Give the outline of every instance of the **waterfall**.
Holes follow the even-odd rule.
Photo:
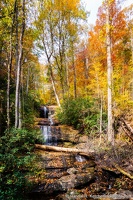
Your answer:
[[[76,155],[75,157],[76,161],[81,162],[87,161],[86,160],[83,156],[79,155]]]
[[[57,146],[57,138],[55,130],[54,133],[51,128],[51,126],[41,126],[41,128],[44,140],[44,144],[48,145]]]
[[[50,126],[41,126],[41,128],[44,140],[44,144],[48,145],[52,145],[52,138],[51,133]]]
[[[48,110],[46,106],[44,106],[44,118],[48,118],[47,117]]]
[[[44,144],[48,145],[52,145],[57,146],[57,139],[56,130],[53,125],[53,121],[51,115],[51,111],[50,113],[48,109],[45,105],[44,107],[44,118],[48,118],[48,122],[47,120],[48,125],[45,125],[41,126],[41,130],[43,135],[44,140]]]

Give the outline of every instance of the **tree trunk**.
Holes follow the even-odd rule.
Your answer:
[[[72,40],[72,63],[73,71],[73,75],[74,81],[73,79],[74,83],[73,81],[74,87],[74,97],[76,100],[77,96],[77,86],[76,73],[75,61],[74,56],[74,45]]]
[[[28,96],[29,87],[29,83],[30,71],[30,67],[28,66],[27,65],[28,69],[26,82],[26,95]]]
[[[21,128],[21,126],[22,122],[20,122],[21,118],[20,115],[21,117],[21,110],[20,106],[21,106],[19,99],[20,101],[20,81],[21,65],[22,58],[23,48],[23,40],[25,28],[25,0],[23,0],[22,11],[23,12],[22,15],[22,26],[20,36],[19,42],[17,43],[20,43],[16,45],[18,45],[17,50],[17,65],[16,70],[17,68],[16,81],[16,87],[15,104],[15,128]],[[18,24],[17,25],[17,37],[18,35]],[[18,22],[18,20],[16,21]],[[17,14],[18,16],[18,13]]]
[[[21,97],[21,93],[19,91],[19,128],[22,128],[22,104]]]
[[[103,108],[103,100],[102,95],[101,93],[101,98],[100,111],[100,133],[102,133],[102,122]]]
[[[53,69],[50,69],[50,75],[53,88],[55,96],[57,103],[58,106],[61,107],[58,95],[56,89],[54,80],[52,70]],[[50,67],[51,68],[51,65]]]
[[[69,148],[55,146],[51,146],[45,145],[35,144],[35,148],[47,151],[51,151],[62,152],[77,153],[78,153],[85,156],[93,156],[93,153],[95,152],[90,152],[82,150],[83,149],[79,150],[81,149]]]
[[[7,85],[7,128],[9,131],[10,125],[10,86],[11,72],[12,58],[12,30],[10,34],[10,38],[9,53],[8,66],[8,70],[7,74],[8,72]]]
[[[109,4],[109,0],[106,0],[106,35],[107,51],[107,77],[108,93],[108,142],[110,142],[113,146],[114,144],[114,137],[113,124],[112,107],[112,73],[113,73],[111,57],[111,43],[110,26],[110,18],[109,14],[110,16],[109,9],[110,11],[109,6],[110,8]]]
[[[88,84],[88,80],[89,76],[88,76],[89,62],[89,58],[88,60],[87,56],[85,56],[85,86],[86,96],[88,96],[88,87],[87,89]]]
[[[15,7],[16,11],[15,9],[16,13],[16,74],[15,72],[16,78],[16,84],[15,99],[15,128],[18,128],[18,116],[19,106],[18,101],[19,103],[18,99],[19,95],[18,94],[19,90],[18,92],[19,88],[19,81],[20,71],[19,73],[20,69],[18,67],[18,61],[19,53],[19,49],[18,45],[19,47],[18,34],[18,9],[17,0],[16,2],[16,9]]]

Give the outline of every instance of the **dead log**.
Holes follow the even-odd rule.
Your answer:
[[[72,153],[76,153],[84,156],[89,157],[94,155],[94,152],[90,152],[84,151],[80,149],[72,148],[68,148],[55,146],[51,146],[45,145],[35,144],[35,148],[42,150],[49,151],[63,152]]]
[[[133,132],[133,131],[132,127],[128,124],[127,123],[122,117],[121,122],[121,124],[122,128],[128,137],[133,141],[133,136],[132,138]]]
[[[123,118],[121,119],[125,126],[128,131],[132,134],[133,134],[133,129]]]
[[[133,176],[127,172],[119,166],[118,165],[114,163],[113,165],[118,171],[126,176],[132,180],[133,178]]]
[[[124,131],[129,138],[133,141],[133,139],[127,130],[124,126],[123,124],[121,125]]]

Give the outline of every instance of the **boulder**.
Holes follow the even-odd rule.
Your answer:
[[[84,185],[88,183],[92,180],[94,179],[94,170],[94,169],[90,171],[92,172],[85,173],[73,174],[73,173],[69,175],[64,176],[57,180],[50,180],[46,183],[45,184],[41,184],[35,189],[33,193],[42,193],[48,195],[59,192],[64,192],[69,190],[69,189],[82,187]]]
[[[93,171],[89,173],[88,171],[88,173],[72,174],[65,176],[61,177],[58,181],[60,184],[62,188],[62,191],[67,191],[68,189],[80,187],[90,182],[94,177],[94,169]]]

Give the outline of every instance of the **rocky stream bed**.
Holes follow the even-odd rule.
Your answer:
[[[44,146],[45,150],[43,149],[43,145],[36,146],[36,152],[40,159],[38,165],[42,168],[43,172],[40,178],[36,181],[36,185],[29,195],[31,199],[36,200],[76,200],[97,199],[110,200],[117,199],[133,200],[133,146],[131,141],[126,144],[116,144],[115,148],[110,148],[104,145],[105,141],[104,137],[95,139],[81,134],[76,130],[73,130],[71,127],[59,125],[57,121],[53,116],[52,123],[51,127],[49,123],[49,119],[42,119],[44,118],[37,119],[37,124],[42,127],[43,126],[50,126],[50,141],[47,136],[47,139],[49,143],[47,149],[47,142]],[[73,150],[77,148],[77,152]],[[54,151],[52,147],[56,149]],[[65,151],[66,148],[69,151]],[[58,151],[58,147],[60,148]]]

